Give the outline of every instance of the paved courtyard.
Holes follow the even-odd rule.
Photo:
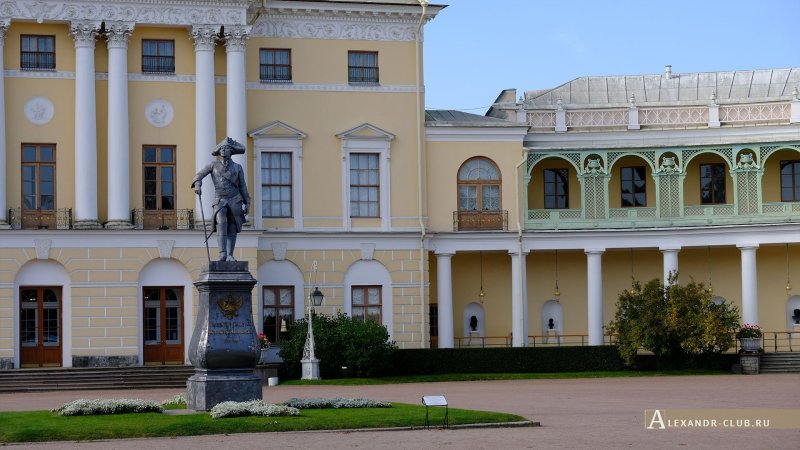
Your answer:
[[[55,443],[15,446],[19,448],[55,449],[66,448],[97,449],[225,449],[229,448],[338,449],[515,449],[538,448],[600,449],[678,448],[707,449],[800,449],[800,429],[728,429],[644,430],[644,409],[767,408],[800,410],[800,374],[764,374],[755,376],[738,375],[545,380],[424,383],[372,386],[287,386],[265,387],[264,399],[276,403],[292,397],[336,396],[369,398],[418,404],[422,395],[445,395],[451,407],[511,412],[541,423],[542,427],[451,430],[276,433],[202,436],[182,438],[108,441],[85,443]],[[179,390],[143,390],[139,391],[100,391],[0,394],[0,411],[48,409],[76,398],[144,398],[161,401]]]

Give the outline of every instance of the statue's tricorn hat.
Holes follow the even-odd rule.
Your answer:
[[[227,146],[231,148],[231,155],[244,154],[246,150],[244,145],[229,137],[227,137],[219,143],[212,154],[214,156],[219,156],[222,148]]]

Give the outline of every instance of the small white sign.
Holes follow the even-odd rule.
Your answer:
[[[441,395],[436,396],[423,396],[422,401],[425,406],[448,406],[446,398]]]

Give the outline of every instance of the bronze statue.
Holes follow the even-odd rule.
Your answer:
[[[191,186],[197,195],[201,195],[202,178],[210,174],[215,188],[215,198],[213,204],[213,225],[212,232],[218,232],[219,261],[235,261],[233,256],[237,235],[241,231],[250,203],[250,199],[246,184],[243,167],[230,159],[233,154],[245,154],[245,146],[229,137],[218,144],[212,155],[222,158],[210,163],[196,174]]]

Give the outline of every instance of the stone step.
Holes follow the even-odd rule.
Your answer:
[[[4,370],[0,371],[0,392],[20,392],[66,390],[102,389],[131,389],[176,388],[185,387],[187,379],[194,374],[194,368],[190,366],[173,366],[116,367],[112,368],[29,368]]]

